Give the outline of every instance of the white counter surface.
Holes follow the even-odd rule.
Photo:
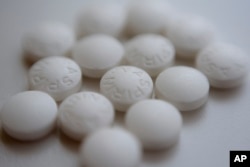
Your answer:
[[[146,152],[140,167],[229,167],[229,150],[250,150],[250,76],[241,88],[225,91],[215,90],[211,90],[209,99],[207,105],[195,112],[183,114],[184,123],[181,137],[177,145],[164,152]],[[27,81],[27,69],[21,56],[20,39],[23,33],[38,22],[49,20],[56,20],[64,22],[68,24],[72,24],[76,13],[84,4],[85,0],[0,0],[0,107],[12,95],[28,88]],[[3,133],[0,136],[0,167],[79,167],[78,152],[79,143],[73,141],[56,131],[48,136],[38,141],[34,142],[23,143],[12,139]],[[179,9],[198,14],[206,17],[216,25],[223,39],[227,41],[240,46],[250,55],[250,0],[168,0]],[[84,79],[85,85],[84,89],[93,90],[98,90],[99,85],[97,80]],[[123,114],[118,114],[118,122],[123,119]]]

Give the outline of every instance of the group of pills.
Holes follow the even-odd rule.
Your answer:
[[[134,167],[138,165],[142,156],[142,148],[150,150],[166,149],[177,141],[182,127],[182,117],[179,111],[191,111],[199,108],[206,103],[209,93],[210,86],[218,88],[231,88],[241,85],[247,75],[248,58],[242,50],[235,46],[221,42],[217,42],[214,27],[203,18],[178,12],[172,8],[164,1],[147,0],[134,2],[127,7],[116,4],[92,4],[85,7],[78,17],[75,31],[60,23],[44,23],[24,35],[22,43],[24,49],[34,63],[29,71],[29,78],[30,90],[15,95],[6,102],[1,111],[1,120],[4,131],[14,138],[27,141],[41,138],[48,134],[57,124],[67,136],[79,141],[86,137],[80,149],[81,160],[83,164],[89,167]],[[82,75],[87,77],[100,79],[100,93],[87,91],[79,92],[84,82]],[[126,112],[125,121],[125,128],[111,127],[115,117],[115,111]],[[185,66],[173,66],[176,54],[180,59],[189,59],[196,62],[197,69]],[[122,33],[133,37],[123,44],[117,39]]]

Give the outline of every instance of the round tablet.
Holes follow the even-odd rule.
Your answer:
[[[230,44],[222,43],[213,43],[204,49],[200,52],[197,58],[196,64],[198,69],[202,71],[208,78],[210,82],[210,83],[213,87],[222,88],[230,88],[235,87],[239,85],[243,82],[246,77],[248,72],[249,60],[245,53],[239,48]]]
[[[94,78],[98,78],[102,77],[102,75],[110,69],[120,64],[124,54],[124,49],[121,43],[113,37],[105,35],[99,35],[101,34],[97,35],[92,35],[84,38],[74,46],[73,51],[73,58],[80,66],[82,70],[83,75]]]
[[[118,4],[112,3],[102,3],[101,5],[99,4],[94,4],[88,5],[84,8],[82,10],[78,16],[76,20],[76,28],[77,36],[80,37],[93,34],[98,34],[100,33],[109,35],[114,36],[119,36],[123,30],[124,24],[125,26],[126,16],[126,12],[123,6]]]
[[[48,23],[42,23],[38,25],[33,29],[28,32],[23,36],[22,43],[23,49],[30,54],[29,57],[32,60],[38,60],[38,59],[50,56],[62,56],[64,55],[70,50],[74,43],[75,39],[74,32],[70,28],[65,25],[61,23],[51,22],[52,23],[46,22]]]
[[[185,111],[194,110],[202,106],[207,100],[207,99],[209,92],[209,83],[205,75],[199,71],[195,69],[190,67],[181,66],[177,66],[175,67],[171,67],[160,73],[156,80],[156,94],[157,98],[165,100],[170,102],[176,106],[180,111]]]
[[[47,94],[39,91],[27,91],[25,92],[19,93],[15,95],[11,98],[4,104],[1,112],[1,116],[2,126],[6,133],[12,137],[21,140],[35,140],[43,137],[49,133],[54,127],[56,121],[57,115],[57,105],[53,98]]]
[[[37,62],[30,68],[29,72],[29,76],[30,88],[34,90],[39,90],[45,92],[46,92],[53,97],[56,101],[60,101],[67,97],[68,96],[79,91],[81,87],[82,80],[82,76],[80,67],[72,60],[67,58],[54,56],[42,59]]]
[[[170,40],[174,45],[178,56],[182,58],[191,59],[195,57],[199,51],[205,47],[211,42],[214,40],[215,36],[215,30],[212,24],[211,24],[203,18],[195,16],[188,16],[184,15],[186,16],[180,16],[174,21],[172,23],[169,27],[168,34],[167,32],[168,37]]]
[[[172,9],[169,4],[165,3],[167,2],[165,1],[141,0],[142,1],[137,1],[135,2],[130,6],[127,21],[127,30],[130,35],[135,35],[147,33],[163,33],[166,25],[170,19],[172,15],[171,11]]]
[[[63,132],[70,137],[77,140],[81,140],[84,136],[89,134],[98,129],[109,126],[113,122],[114,118],[114,110],[113,106],[109,100],[104,96],[98,93],[92,92],[81,92],[72,95],[65,99],[61,104],[59,108],[59,123],[61,127]]]
[[[120,66],[112,69],[105,73],[100,82],[100,89],[101,93],[105,95],[113,103],[116,110],[121,111],[126,111],[131,105],[140,100],[146,99],[151,97],[152,96],[153,88],[153,82],[149,75],[143,70],[139,68],[131,66]]]
[[[167,39],[159,35],[149,34],[145,34],[143,35],[139,35],[130,40],[126,46],[125,53],[125,57],[129,65],[136,66],[146,71],[151,77],[156,77],[161,71],[173,64],[175,54],[175,50],[171,42]]]
[[[142,144],[145,149],[156,150],[163,149],[167,148],[172,145],[178,140],[180,133],[182,125],[182,118],[180,113],[174,106],[169,103],[165,102],[161,100],[149,99],[151,100],[143,100],[136,103],[130,107],[126,116],[125,120],[125,124],[127,128],[137,136],[140,140]]]
[[[81,158],[83,164],[89,167],[135,167],[139,165],[141,159],[142,153],[141,146],[138,140],[132,134],[125,130],[117,128],[113,128],[111,129],[105,129],[95,132],[89,136],[86,140],[82,145],[80,154]]]

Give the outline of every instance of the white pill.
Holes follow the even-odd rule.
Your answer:
[[[72,138],[77,140],[81,140],[85,136],[97,130],[111,125],[114,119],[114,109],[112,103],[104,96],[98,93],[92,92],[81,92],[72,95],[65,99],[61,104],[59,108],[59,123],[62,130],[65,134]]]
[[[170,102],[176,106],[180,111],[187,111],[194,110],[202,106],[207,100],[207,99],[209,92],[209,83],[205,75],[199,71],[195,69],[190,67],[181,66],[177,66],[175,67],[171,67],[160,73],[156,80],[156,94],[157,98],[165,100]]]
[[[121,111],[125,111],[133,104],[140,100],[146,99],[151,97],[152,96],[153,88],[153,82],[149,75],[143,70],[139,68],[131,66],[120,66],[112,69],[105,73],[100,82],[100,89],[101,93],[105,95],[113,104],[116,110]]]
[[[61,23],[52,23],[46,22],[48,23],[42,23],[38,25],[33,29],[28,32],[23,36],[22,43],[23,49],[30,54],[30,59],[34,60],[38,60],[38,59],[50,56],[62,56],[66,54],[69,52],[75,41],[75,37],[74,32],[70,28],[65,25]]]
[[[98,78],[102,77],[102,75],[110,69],[120,64],[122,60],[124,54],[124,50],[123,46],[119,41],[112,37],[111,36],[103,35],[97,34],[99,35],[92,35],[84,38],[74,46],[73,51],[73,58],[80,66],[82,70],[83,75],[94,78]]]
[[[126,19],[126,12],[125,8],[121,5],[113,3],[103,3],[101,4],[94,4],[88,5],[84,8],[82,10],[78,16],[76,20],[76,28],[77,36],[80,37],[93,34],[100,34],[100,33],[118,37],[121,33],[123,31]]]
[[[88,137],[81,147],[81,151],[80,155],[81,155],[82,164],[83,164],[89,167],[137,167],[140,162],[142,154],[141,146],[138,140],[132,134],[125,130],[117,128],[113,128],[111,129],[105,129],[95,132]]]
[[[130,35],[136,35],[146,33],[163,33],[165,28],[170,20],[172,16],[172,9],[169,4],[165,1],[145,0],[137,1],[130,5],[127,21],[127,30]]]
[[[151,100],[143,100],[135,104],[130,107],[126,116],[125,121],[126,127],[137,136],[140,140],[142,144],[145,149],[156,150],[168,148],[178,141],[179,136],[181,131],[182,123],[182,118],[180,113],[174,106],[169,103],[159,100],[149,99]]]
[[[42,92],[36,91],[27,91],[25,92],[19,93],[15,95],[6,102],[3,107],[1,112],[1,116],[2,126],[6,133],[14,138],[21,140],[35,140],[43,137],[49,133],[54,127],[56,121],[57,115],[57,105],[53,98],[52,98],[47,94]]]
[[[196,64],[198,69],[202,71],[208,78],[210,82],[210,83],[213,87],[222,88],[230,88],[238,86],[243,83],[246,77],[248,72],[249,60],[245,53],[239,48],[230,44],[222,43],[213,43],[204,49],[200,52],[197,58]]]
[[[130,65],[136,66],[146,71],[151,77],[155,77],[162,71],[173,64],[175,54],[175,50],[171,42],[167,39],[159,35],[149,34],[145,34],[143,35],[139,35],[130,40],[126,46],[125,53],[125,57],[127,61]]]
[[[173,44],[174,44],[177,54],[180,58],[191,59],[195,57],[199,51],[205,47],[211,42],[214,40],[215,36],[215,30],[212,24],[200,17],[194,16],[188,15],[190,16],[184,15],[186,16],[181,16],[179,17],[174,21],[172,23],[169,27],[168,34],[167,32],[168,37]]]
[[[82,76],[80,67],[72,60],[64,57],[60,57],[54,56],[53,57],[49,57],[42,59],[37,62],[30,68],[29,72],[29,76],[30,88],[34,90],[38,90],[43,91],[47,93],[53,97],[56,101],[61,101],[68,96],[79,91],[81,87],[82,81]]]

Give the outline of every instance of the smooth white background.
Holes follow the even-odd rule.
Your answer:
[[[215,90],[211,90],[209,99],[207,105],[203,108],[195,112],[182,114],[184,122],[181,137],[177,145],[165,152],[146,152],[140,167],[190,167],[209,167],[213,166],[224,167],[229,167],[229,150],[250,150],[250,76],[241,88],[225,91]],[[76,14],[86,1],[82,0],[0,0],[0,107],[11,95],[28,89],[27,80],[27,66],[24,65],[20,44],[20,39],[23,33],[39,22],[49,20],[57,20],[72,25]],[[47,166],[60,167],[79,167],[78,152],[79,143],[73,141],[56,131],[43,139],[35,142],[25,143],[16,141],[3,134],[0,135],[0,167],[43,167]],[[221,36],[221,39],[237,45],[241,47],[250,55],[250,37],[249,33],[250,29],[250,0],[169,0],[174,6],[180,10],[193,13],[204,16],[216,25]],[[84,89],[93,90],[98,90],[98,80],[85,80],[85,84]],[[118,120],[122,121],[123,115],[118,113]]]

